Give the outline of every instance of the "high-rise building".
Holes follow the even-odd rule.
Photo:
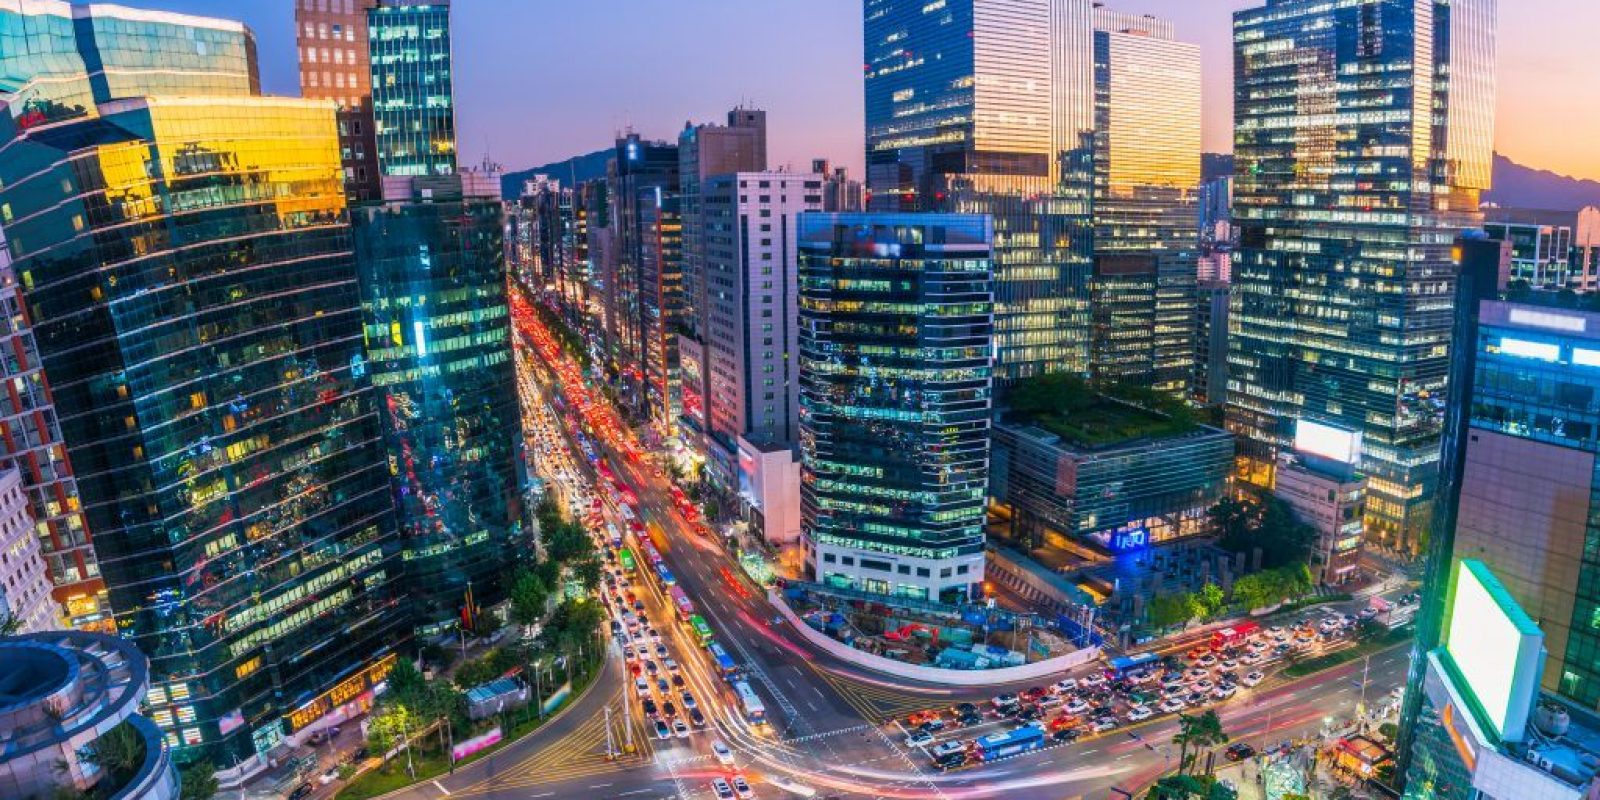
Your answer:
[[[295,32],[298,49],[301,96],[308,98],[332,100],[338,104],[337,120],[346,192],[351,202],[367,202],[379,198],[380,186],[372,104],[370,52],[368,34],[368,12],[378,4],[378,0],[295,0]]]
[[[1569,286],[1577,291],[1590,292],[1600,289],[1600,207],[1587,206],[1577,212],[1574,233]]]
[[[336,704],[359,704],[409,633],[398,582],[401,565],[374,395],[364,376],[359,303],[333,111],[323,100],[182,94],[100,102],[95,118],[21,129],[0,114],[0,203],[11,212],[6,232],[81,502],[119,630],[152,660],[149,708],[182,762],[207,757],[228,775],[257,768],[278,741],[318,723]],[[188,27],[149,28],[132,37],[125,27],[107,24],[122,47],[153,54],[196,49]],[[235,24],[231,31],[241,53],[250,34]]]
[[[96,103],[149,94],[250,95],[258,89],[253,35],[237,22],[111,6],[75,6],[65,2],[37,2],[0,8],[0,93],[0,100],[19,129],[100,113]],[[22,474],[61,621],[76,628],[107,630],[115,629],[71,464],[65,450],[49,378],[41,368],[30,309],[21,296],[22,286],[6,252],[0,252],[0,307],[4,320],[0,346],[17,356],[0,364],[0,375],[16,394],[0,400],[0,466],[18,468]]]
[[[1090,356],[1089,288],[1092,262],[1095,125],[1093,10],[1090,0],[949,0],[940,4],[885,0],[866,0],[864,12],[866,164],[872,211],[943,211],[990,215],[994,222],[995,380],[1002,387],[1022,378],[1054,371],[1088,372]]]
[[[676,343],[680,376],[678,406],[681,410],[678,426],[680,451],[688,464],[704,463],[707,455],[706,433],[709,429],[705,396],[709,392],[705,332],[709,304],[708,287],[704,277],[706,257],[706,225],[703,209],[703,184],[712,176],[765,170],[767,166],[766,122],[764,110],[740,107],[728,111],[726,124],[687,125],[679,136],[679,197],[683,255],[682,306]]]
[[[0,473],[0,614],[7,622],[15,625],[15,633],[25,633],[57,629],[60,616],[52,596],[53,586],[42,559],[39,539],[24,491],[21,473],[13,468]]]
[[[990,217],[973,214],[811,214],[801,215],[798,235],[802,477],[801,514],[808,569],[822,584],[876,594],[948,602],[966,601],[983,578],[984,526],[993,374],[991,351],[994,333],[992,267],[994,233]]]
[[[498,176],[467,171],[453,175],[413,178],[411,198],[392,199],[354,209],[352,221],[361,292],[367,372],[377,392],[389,451],[391,481],[399,514],[402,554],[418,637],[434,636],[464,621],[475,626],[467,598],[469,585],[473,605],[488,608],[505,599],[507,567],[526,549],[520,462],[520,420],[511,350]]]
[[[376,158],[381,176],[420,176],[452,174],[457,168],[449,0],[385,0],[367,10],[367,42]],[[402,183],[396,185],[397,196],[406,197],[409,189]]]
[[[1201,164],[1200,55],[1197,45],[1176,41],[1173,24],[1147,15],[1126,14],[1096,3],[1093,10],[1094,76],[1094,251],[1096,263],[1091,284],[1091,375],[1131,382],[1176,394],[1185,393],[1192,378],[1198,245],[1196,221]]]
[[[675,348],[663,345],[668,330],[674,329],[681,303],[682,271],[681,211],[676,195],[679,183],[679,158],[677,145],[661,141],[649,141],[632,132],[617,140],[606,178],[610,225],[615,245],[610,257],[602,262],[603,326],[607,375],[616,381],[622,403],[636,414],[669,427],[669,376],[676,376],[676,367],[658,359],[675,358]]]
[[[1247,439],[1251,481],[1270,485],[1273,454],[1290,444],[1295,420],[1307,417],[1361,432],[1365,450],[1361,470],[1369,476],[1368,532],[1391,544],[1415,543],[1425,524],[1437,476],[1440,414],[1450,342],[1451,243],[1457,232],[1479,227],[1478,194],[1490,184],[1495,0],[1363,0],[1329,3],[1312,0],[1269,0],[1234,14],[1235,158],[1234,218],[1241,241],[1231,269],[1235,295],[1229,363],[1228,426]]]
[[[705,245],[704,275],[708,300],[703,319],[709,391],[705,398],[708,423],[706,474],[711,483],[732,497],[740,489],[739,438],[792,446],[799,438],[798,250],[797,241],[801,213],[820,211],[822,175],[781,172],[738,172],[710,177],[700,187]]]
[[[845,167],[832,167],[827,159],[813,159],[810,171],[823,176],[823,212],[858,212],[865,210],[865,189],[861,182],[850,178]]]
[[[1491,208],[1485,210],[1483,229],[1490,238],[1509,242],[1512,246],[1512,279],[1524,281],[1534,288],[1560,289],[1569,287],[1569,271],[1572,265],[1573,227],[1576,217],[1572,212],[1548,212],[1526,209]]]
[[[1195,373],[1191,385],[1191,397],[1202,405],[1219,406],[1226,402],[1228,367],[1227,362],[1229,317],[1232,292],[1230,283],[1224,281],[1201,280],[1198,285],[1196,332]]]

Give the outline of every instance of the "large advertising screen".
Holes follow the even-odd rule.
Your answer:
[[[1521,740],[1532,705],[1542,662],[1542,633],[1482,562],[1462,559],[1455,564],[1449,622],[1444,646],[1455,669],[1486,721],[1504,741]]]
[[[1356,464],[1360,458],[1362,443],[1362,438],[1360,433],[1305,419],[1301,419],[1296,422],[1294,449],[1299,452],[1323,457],[1346,464]]]

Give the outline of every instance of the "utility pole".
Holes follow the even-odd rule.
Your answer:
[[[611,708],[609,704],[604,707],[604,721],[606,736],[606,754],[607,760],[614,760],[616,756],[611,718]]]
[[[1360,699],[1356,711],[1358,723],[1360,730],[1364,732],[1366,727],[1366,694],[1371,655],[1370,653],[1363,659],[1363,673],[1360,686]]]

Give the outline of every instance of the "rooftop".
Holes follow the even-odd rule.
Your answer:
[[[1195,432],[1203,427],[1194,417],[1192,411],[1179,400],[1145,388],[1126,385],[1093,385],[1078,376],[1057,373],[1033,379],[1017,386],[1010,395],[1010,413],[1006,422],[1034,425],[1078,447],[1096,449],[1125,445],[1142,440],[1170,438]]]

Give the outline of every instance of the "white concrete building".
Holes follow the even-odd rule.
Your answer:
[[[745,508],[746,518],[753,528],[757,529],[768,544],[778,548],[799,544],[801,533],[800,494],[800,453],[795,444],[750,440],[742,436],[738,438],[739,454],[739,497]]]
[[[1348,469],[1341,471],[1324,463],[1310,462],[1285,453],[1278,461],[1273,495],[1288,504],[1297,519],[1315,529],[1318,535],[1311,552],[1311,570],[1321,584],[1332,586],[1339,585],[1355,577],[1360,558],[1364,533],[1364,510],[1367,482],[1365,477]]]
[[[44,632],[60,628],[56,606],[51,595],[52,586],[41,553],[39,541],[19,472],[13,469],[0,473],[0,604],[8,618],[20,620],[19,633]]]

